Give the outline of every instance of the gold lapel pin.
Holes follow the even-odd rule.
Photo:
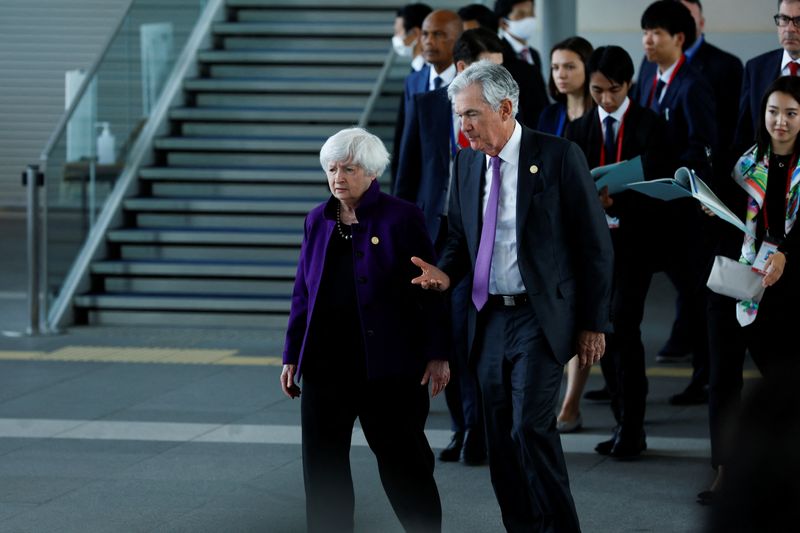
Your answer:
[[[539,167],[536,165],[531,165],[530,169],[529,169],[531,174],[537,174],[539,170]]]
[[[371,243],[374,245],[375,245],[379,244],[380,240],[377,236],[373,236],[371,239]]]

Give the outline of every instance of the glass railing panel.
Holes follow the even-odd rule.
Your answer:
[[[88,84],[82,94],[76,96],[78,103],[69,119],[55,135],[42,157],[46,191],[45,197],[46,306],[56,297],[72,264],[127,163],[131,150],[156,103],[177,59],[206,4],[200,0],[133,0],[97,64],[87,71],[73,71],[66,74],[69,93],[75,93],[88,76]]]

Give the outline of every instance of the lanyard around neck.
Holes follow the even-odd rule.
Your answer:
[[[665,85],[664,90],[666,90],[672,82],[680,69],[686,60],[686,56],[682,54],[669,78]],[[649,108],[652,105],[653,99],[659,97],[655,93],[660,76],[657,69],[656,74],[655,74],[647,104]]]

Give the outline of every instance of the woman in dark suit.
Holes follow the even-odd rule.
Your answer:
[[[558,43],[551,49],[551,69],[548,87],[549,93],[555,102],[544,108],[539,118],[537,130],[561,137],[565,134],[567,124],[582,116],[592,108],[593,104],[588,87],[587,62],[593,50],[592,45],[585,39],[576,35]]]
[[[600,201],[606,210],[615,251],[614,334],[610,335],[607,355],[600,362],[612,396],[612,408],[618,425],[612,438],[596,446],[598,453],[622,458],[638,455],[645,447],[643,427],[647,386],[643,348],[640,329],[646,295],[652,273],[657,270],[663,254],[658,248],[660,241],[659,232],[669,230],[659,218],[663,216],[664,203],[632,191],[622,192],[611,197],[605,189],[600,192]],[[594,51],[588,61],[587,69],[588,87],[598,108],[568,125],[566,137],[581,146],[591,169],[641,156],[646,179],[659,178],[668,174],[661,154],[663,143],[663,122],[653,111],[644,108],[628,97],[634,71],[632,60],[625,50],[617,46],[605,46]],[[576,367],[573,383],[568,383],[567,395],[559,419],[562,423],[579,416],[578,408],[581,392],[589,371],[578,372]]]
[[[744,153],[734,167],[731,181],[721,184],[722,198],[738,212],[756,238],[744,236],[727,224],[717,221],[720,231],[716,253],[752,265],[762,245],[769,241],[777,247],[764,266],[762,285],[766,288],[760,302],[740,301],[710,292],[708,299],[708,328],[710,360],[709,407],[712,465],[718,472],[711,489],[698,494],[698,503],[709,504],[724,481],[732,453],[739,444],[725,439],[726,427],[738,414],[742,385],[742,374],[745,352],[748,351],[766,380],[773,382],[785,375],[795,375],[800,364],[800,344],[792,336],[800,321],[797,298],[800,293],[800,272],[796,258],[800,253],[800,232],[795,228],[800,194],[800,168],[797,163],[800,152],[800,78],[787,76],[778,78],[768,88],[762,99],[759,125],[756,134],[756,144]]]
[[[433,260],[434,254],[421,211],[412,204],[380,192],[377,180],[389,163],[386,150],[379,138],[360,128],[344,129],[327,140],[320,151],[320,162],[327,175],[332,197],[307,215],[284,350],[281,388],[291,398],[301,394],[295,379],[302,375],[303,389],[301,408],[302,446],[308,531],[353,531],[354,500],[349,455],[353,426],[357,417],[370,447],[375,454],[383,486],[398,517],[407,531],[439,531],[441,527],[441,505],[433,475],[434,457],[423,431],[429,408],[427,385],[430,380],[432,397],[442,391],[449,379],[447,331],[443,303],[435,294],[411,285],[416,269],[410,261],[412,255]]]

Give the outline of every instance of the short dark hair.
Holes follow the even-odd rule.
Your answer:
[[[403,22],[404,30],[407,32],[415,28],[421,28],[424,20],[433,10],[429,5],[422,3],[414,3],[405,5],[397,10],[396,16],[403,18]]]
[[[512,10],[514,5],[527,1],[531,1],[531,3],[534,3],[533,0],[496,0],[495,4],[494,9],[495,14],[500,18],[505,18]]]
[[[503,45],[495,32],[485,28],[477,28],[469,30],[463,32],[454,45],[453,58],[454,63],[459,61],[463,61],[469,65],[479,60],[479,55],[486,52],[493,53],[503,53]]]
[[[683,45],[683,51],[693,45],[696,38],[696,24],[689,10],[682,4],[673,0],[659,0],[649,5],[641,17],[641,29],[663,29],[673,36],[679,33],[683,33],[685,38]]]
[[[631,83],[634,73],[634,67],[633,62],[629,54],[622,47],[611,45],[597,48],[591,55],[587,64],[587,78],[596,72],[600,73],[611,81],[618,84]]]
[[[776,92],[786,93],[800,104],[800,77],[788,76],[783,76],[778,78],[768,87],[763,96],[761,101],[759,121],[759,126],[756,132],[756,141],[758,154],[759,158],[768,153],[771,145],[771,138],[766,128],[765,119],[767,104],[770,95]],[[800,150],[800,145],[796,138],[793,150],[793,155],[797,155]]]
[[[593,51],[593,48],[590,42],[584,38],[579,36],[572,36],[554,45],[550,52],[550,56],[551,62],[553,53],[558,50],[568,50],[577,54],[580,58],[583,64],[586,75],[586,79],[584,82],[584,97],[588,103],[586,107],[591,107],[591,99],[589,90],[587,62]],[[551,70],[549,78],[548,87],[550,95],[556,101],[562,103],[566,103],[566,95],[560,93],[557,89],[553,75]]]
[[[457,12],[462,21],[469,21],[473,20],[477,22],[481,28],[485,28],[492,31],[497,32],[499,28],[499,18],[493,11],[483,4],[470,4],[463,7]]]

